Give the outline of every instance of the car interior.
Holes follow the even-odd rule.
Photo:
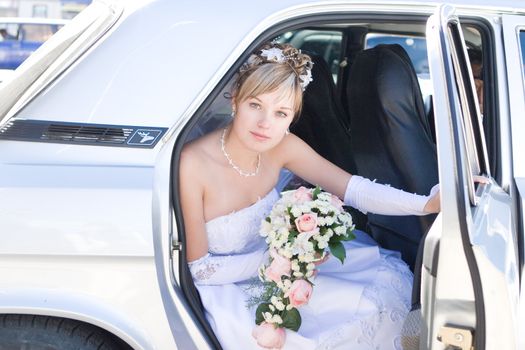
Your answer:
[[[350,19],[345,21],[297,25],[278,29],[258,39],[231,69],[205,104],[197,112],[182,134],[174,153],[173,198],[178,198],[177,158],[184,143],[227,124],[230,120],[229,81],[252,49],[267,40],[291,43],[312,57],[314,64],[312,72],[313,80],[305,92],[301,116],[290,128],[291,132],[300,137],[321,155],[345,170],[413,193],[428,194],[433,185],[439,183],[432,97],[432,83],[430,79],[425,36],[426,18],[419,16],[411,18],[383,18],[363,20]],[[348,207],[353,217],[356,227],[368,233],[381,247],[401,252],[403,258],[414,272],[413,308],[419,305],[418,280],[423,241],[436,216],[388,216],[362,213]],[[489,100],[496,88],[489,83],[493,80],[488,68],[491,64],[490,49],[490,30],[482,21],[466,17],[462,22],[464,37],[470,54],[477,57],[480,67],[477,79],[482,81],[479,93],[484,95],[480,109],[484,111],[483,118],[491,168],[494,177],[498,182],[498,161],[495,157],[497,132],[492,126],[497,115]],[[221,347],[206,321],[199,298],[185,261],[184,248],[180,255],[180,274],[181,286],[191,307],[213,344]],[[277,188],[294,188],[301,180],[284,170]],[[184,223],[178,222],[179,240],[184,241]],[[174,207],[180,212],[180,205],[174,202]]]

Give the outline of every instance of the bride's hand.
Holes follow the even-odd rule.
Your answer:
[[[321,256],[320,253],[316,253],[315,256],[317,260],[318,258],[319,260],[314,261],[314,262],[315,265],[318,266],[325,262],[329,259],[330,254],[328,251],[322,259],[319,259]]]
[[[435,186],[431,190],[430,194],[430,198],[426,204],[424,208],[424,211],[428,213],[436,213],[440,212],[441,207],[440,206],[440,191],[439,184]],[[473,175],[473,179],[475,183],[488,184],[490,180],[483,176],[477,175]]]

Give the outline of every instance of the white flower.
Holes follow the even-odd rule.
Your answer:
[[[291,214],[295,217],[296,217],[296,218],[301,216],[302,214],[302,212],[299,206],[292,206],[291,210]]]
[[[266,57],[267,61],[272,61],[280,63],[285,62],[286,58],[284,55],[282,50],[278,48],[274,47],[275,48],[265,49],[261,50],[261,56]]]
[[[298,77],[301,79],[301,84],[303,92],[304,91],[309,83],[314,80],[313,79],[312,76],[311,69],[306,69],[306,73]]]
[[[320,249],[324,249],[328,247],[328,243],[326,239],[326,241],[324,240],[318,242],[318,246]]]
[[[284,323],[283,322],[282,318],[278,315],[273,315],[272,319],[272,323],[280,324]]]
[[[308,203],[304,203],[299,206],[299,207],[302,212],[303,213],[307,213],[311,212],[312,207]]]
[[[320,192],[322,193],[318,194],[317,199],[320,200],[324,201],[329,203],[331,199],[331,194],[330,194],[326,192]]]
[[[299,255],[298,258],[300,262],[305,262],[307,263],[312,262],[316,260],[313,253],[309,253],[307,254]]]
[[[282,303],[282,299],[275,296],[272,296],[270,300],[273,305],[277,310],[282,311],[285,309],[285,306],[283,302]]]
[[[299,272],[295,272],[294,271],[293,276],[298,277],[303,277],[304,275],[303,273]]]
[[[346,233],[346,228],[343,226],[337,226],[336,228],[335,226],[334,232],[335,230],[335,234],[340,235],[342,235]]]
[[[312,242],[308,241],[313,234],[314,233],[310,234],[305,232],[298,235],[294,242],[292,250],[293,255],[294,254],[303,255],[312,252],[314,248]]]

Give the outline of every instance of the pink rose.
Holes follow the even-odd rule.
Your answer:
[[[304,187],[305,186],[300,186],[293,194],[293,198],[294,202],[299,204],[312,200],[312,196],[311,191]]]
[[[264,348],[269,349],[280,349],[284,346],[286,334],[284,328],[277,328],[271,323],[262,322],[262,323],[254,328],[252,332],[252,336],[256,339],[258,345]]]
[[[289,297],[290,303],[293,307],[298,307],[308,303],[309,300],[313,291],[312,285],[303,279],[298,279],[300,280],[295,280],[292,284],[290,288],[285,295],[285,297]]]
[[[317,226],[317,214],[313,213],[309,214],[304,214],[295,220],[295,223],[297,228],[299,232],[304,232],[313,231]]]
[[[265,271],[265,274],[267,278],[275,282],[280,282],[283,275],[290,276],[291,270],[291,264],[290,260],[278,254],[275,250],[270,250],[270,254],[273,259],[270,265]]]
[[[336,196],[332,194],[331,200],[331,204],[338,209],[341,210],[343,209],[343,205],[344,203]]]

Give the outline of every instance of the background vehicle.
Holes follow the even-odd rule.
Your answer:
[[[51,19],[25,18],[5,18],[0,18],[0,82],[4,80],[12,74],[11,70],[15,69],[33,52],[44,42],[67,23],[67,20]]]
[[[416,328],[405,340],[419,342],[421,349],[443,349],[449,346],[480,349],[523,349],[523,309],[520,299],[523,270],[523,194],[525,190],[525,140],[519,133],[525,129],[525,101],[523,49],[525,45],[525,10],[511,1],[456,1],[455,10],[428,2],[321,2],[273,1],[261,3],[207,2],[206,6],[165,0],[143,2],[94,2],[32,55],[0,89],[0,319],[0,345],[6,338],[23,345],[53,331],[56,348],[81,338],[57,326],[89,330],[115,348],[126,346],[135,349],[205,349],[219,346],[205,319],[185,262],[185,238],[178,199],[178,157],[185,142],[227,121],[229,101],[222,96],[234,74],[255,48],[266,40],[300,40],[293,33],[307,33],[298,45],[318,55],[314,70],[324,65],[329,79],[315,78],[319,89],[308,89],[304,107],[313,115],[318,106],[324,113],[317,118],[300,117],[317,131],[309,141],[335,161],[346,162],[364,174],[362,147],[383,143],[388,135],[378,135],[365,122],[376,108],[361,109],[356,103],[368,101],[353,94],[374,89],[378,83],[356,64],[367,64],[366,39],[398,37],[425,39],[433,100],[428,110],[420,108],[418,75],[425,69],[396,48],[393,56],[405,70],[392,69],[397,79],[386,79],[387,93],[402,92],[411,107],[398,109],[418,115],[409,124],[416,132],[389,134],[396,146],[407,140],[409,147],[424,139],[425,147],[396,148],[399,154],[380,166],[384,173],[393,168],[406,176],[410,185],[436,171],[442,190],[442,213],[428,222],[412,221],[387,226],[389,218],[366,216],[361,224],[385,246],[421,246],[420,260],[411,255],[416,271],[414,321]],[[477,47],[482,51],[483,113],[481,117],[466,47]],[[391,240],[380,231],[395,231],[406,224],[424,228],[418,235]],[[396,85],[413,72],[409,91]],[[486,176],[490,184],[475,185],[473,175]],[[392,147],[377,148],[369,160],[384,159],[379,151]],[[324,44],[305,47],[311,37]],[[295,127],[298,133],[307,129],[304,123]],[[422,166],[423,160],[435,160],[432,166]]]

